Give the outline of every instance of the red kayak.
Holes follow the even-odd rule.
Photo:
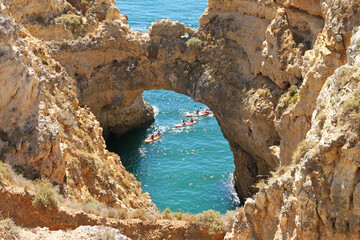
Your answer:
[[[197,122],[195,121],[191,122],[189,121],[185,123],[176,124],[175,127],[184,127],[188,126],[193,125]]]
[[[187,114],[187,117],[192,117],[201,116],[208,115],[212,113],[211,111],[205,112],[206,111],[202,112],[199,112],[199,114],[195,113]]]

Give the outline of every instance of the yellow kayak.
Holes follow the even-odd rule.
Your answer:
[[[159,135],[155,135],[153,139],[150,138],[152,137],[147,138],[145,141],[145,143],[150,143],[155,141],[159,139],[162,135],[162,133]]]

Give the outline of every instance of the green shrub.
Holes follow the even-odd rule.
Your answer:
[[[188,41],[187,39],[186,46],[192,48],[197,46],[202,42],[199,38],[193,37],[194,38],[190,38]]]
[[[297,146],[297,148],[293,154],[292,157],[292,164],[297,164],[300,162],[301,158],[303,158],[306,153],[316,145],[316,143],[312,141],[307,141],[305,138],[304,140],[300,142]]]
[[[46,208],[54,206],[57,206],[58,202],[59,195],[57,190],[50,182],[46,181],[37,181],[35,187],[35,195],[33,199],[32,203],[34,206],[38,206]]]
[[[343,106],[343,110],[345,114],[347,114],[354,111],[358,111],[359,110],[360,102],[360,88],[357,88],[350,97],[349,97],[344,101]]]
[[[266,98],[264,97],[269,96],[271,95],[270,91],[271,90],[267,88],[261,89],[263,88],[258,88],[256,92],[260,98]]]
[[[48,63],[46,55],[42,55],[40,59],[42,63],[42,64],[47,65],[48,65]]]
[[[283,109],[284,109],[291,105],[296,103],[298,99],[299,95],[298,91],[298,87],[295,85],[293,85],[289,87],[288,91],[281,96],[278,104],[278,108]]]
[[[68,14],[62,14],[61,17],[62,21],[67,25],[71,26],[71,30],[73,34],[74,32],[76,27],[81,25],[83,24],[81,16],[72,15]]]
[[[210,209],[211,210],[204,211],[201,213],[195,216],[195,218],[194,223],[198,225],[207,226],[209,226],[209,232],[213,234],[223,229],[223,221],[221,220],[221,216],[219,212],[215,211]]]
[[[123,182],[123,186],[127,189],[130,189],[130,182],[128,180],[124,179],[123,178],[122,184]]]
[[[12,219],[8,218],[5,219],[1,220],[0,221],[0,239],[19,239],[19,227],[15,225],[15,224]]]
[[[71,26],[80,25],[82,24],[82,18],[83,17],[74,15],[66,14],[62,14],[61,17],[62,21],[66,24],[73,25]]]

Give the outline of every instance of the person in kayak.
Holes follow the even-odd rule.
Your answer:
[[[192,119],[191,117],[190,122],[193,123],[194,121],[193,117]]]
[[[154,140],[154,136],[155,137],[153,133],[151,136],[151,140]]]
[[[160,130],[159,129],[156,135],[156,136],[160,136],[161,134]]]
[[[185,127],[186,123],[185,119],[182,119],[182,122]]]
[[[196,115],[199,115],[199,110],[197,108],[196,112]]]
[[[205,110],[205,113],[210,113],[209,109],[207,107]]]

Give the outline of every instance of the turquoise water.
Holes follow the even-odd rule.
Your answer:
[[[142,184],[143,191],[148,192],[159,209],[163,210],[168,207],[174,211],[181,211],[193,213],[199,213],[205,210],[213,209],[224,213],[235,208],[239,203],[231,183],[234,166],[232,153],[227,142],[224,138],[216,120],[213,115],[196,118],[197,124],[183,128],[175,128],[174,124],[180,123],[182,118],[186,118],[186,113],[193,112],[195,108],[207,108],[203,104],[195,102],[187,96],[164,90],[152,90],[144,92],[144,99],[153,106],[155,113],[155,121],[150,127],[141,129],[116,139],[109,139],[108,144],[109,149],[119,154],[126,169],[133,173]],[[127,14],[130,26],[133,30],[146,32],[151,23],[159,19],[168,18],[186,23],[190,27],[197,27],[198,19],[206,7],[207,0],[183,0],[173,1],[155,0],[135,1],[117,1],[117,5],[120,9],[122,14]],[[164,133],[162,138],[152,143],[147,144],[143,141],[153,132],[160,130]]]
[[[128,15],[128,19],[131,29],[142,32],[147,32],[147,28],[151,26],[151,22],[155,22],[157,20],[170,18],[171,20],[176,21],[176,20],[184,23],[188,26],[194,28],[198,28],[198,20],[199,18],[207,7],[207,0],[140,0],[117,0],[116,6],[120,9],[121,13]]]
[[[133,173],[142,184],[143,191],[150,193],[152,199],[159,209],[163,210],[168,207],[174,211],[181,210],[186,212],[197,213],[210,209],[214,209],[223,213],[236,207],[238,202],[231,183],[233,168],[234,170],[233,156],[228,144],[222,134],[215,118],[212,114],[208,116],[203,116],[196,118],[197,124],[183,128],[175,128],[174,124],[180,123],[182,118],[187,119],[186,114],[194,111],[195,107],[205,109],[205,105],[195,102],[189,97],[169,91],[161,90],[144,91],[144,99],[154,107],[156,121],[150,127],[138,130],[116,139],[108,141],[109,149],[119,154],[126,169]],[[148,144],[144,142],[145,138],[159,129],[164,134],[159,140]]]

